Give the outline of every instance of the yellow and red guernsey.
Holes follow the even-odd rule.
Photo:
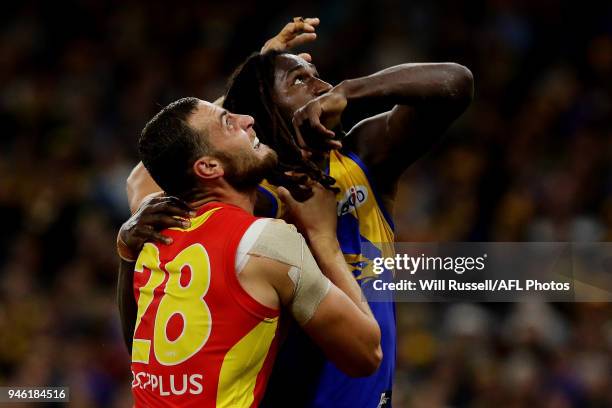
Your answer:
[[[134,290],[138,306],[132,353],[132,390],[136,407],[257,407],[264,391],[276,352],[279,311],[262,305],[248,294],[239,283],[235,268],[236,249],[243,235],[256,218],[237,207],[220,203],[211,203],[200,208],[188,229],[169,229],[162,232],[174,239],[171,245],[146,243],[138,258],[134,275]]]

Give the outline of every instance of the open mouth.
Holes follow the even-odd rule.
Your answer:
[[[261,143],[257,137],[255,137],[253,141],[252,146],[254,149],[258,149],[260,147]]]

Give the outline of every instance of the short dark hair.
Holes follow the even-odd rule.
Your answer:
[[[332,189],[335,180],[319,169],[312,161],[304,159],[293,135],[293,127],[291,121],[283,117],[273,98],[275,67],[276,61],[278,56],[286,53],[275,51],[264,53],[255,53],[250,56],[235,70],[228,83],[223,107],[232,112],[251,115],[255,118],[254,128],[260,140],[275,150],[278,155],[278,166],[268,177],[268,181],[276,185],[281,185],[290,189],[292,193],[299,193],[304,190],[298,189],[293,180],[285,175],[285,171],[294,171],[307,174],[310,178],[319,182],[327,188]],[[295,198],[304,200],[311,194],[309,190],[305,196]]]
[[[139,154],[142,162],[156,183],[169,195],[173,195],[185,199],[189,199],[198,185],[192,167],[195,160],[203,155],[210,154],[211,150],[208,140],[207,135],[195,129],[187,122],[189,117],[195,110],[200,100],[194,97],[186,97],[171,103],[158,112],[146,125],[142,131],[138,143]]]

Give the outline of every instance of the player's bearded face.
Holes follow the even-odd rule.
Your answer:
[[[257,156],[252,150],[242,149],[226,152],[220,152],[216,155],[222,160],[224,169],[224,177],[228,183],[238,190],[248,190],[254,188],[276,168],[277,164],[277,154],[269,148],[266,154],[262,157]]]

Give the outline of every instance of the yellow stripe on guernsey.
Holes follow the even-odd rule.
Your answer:
[[[394,232],[384,215],[373,189],[363,169],[355,160],[336,151],[332,151],[330,155],[330,162],[329,175],[336,180],[336,185],[341,191],[337,195],[339,221],[338,226],[338,235],[346,260],[354,269],[362,271],[356,273],[356,279],[364,279],[374,277],[371,260],[374,256],[393,257]],[[357,247],[357,237],[352,237],[353,234],[359,234],[360,248]],[[358,223],[358,227],[352,226]]]
[[[344,254],[344,257],[346,262],[350,268],[349,268],[351,272],[359,271],[359,275],[360,274],[362,269],[362,265],[363,265],[369,262],[368,258],[367,258],[361,254]]]
[[[270,318],[261,322],[229,350],[225,356],[219,376],[216,407],[249,408],[254,400],[254,393],[257,377],[265,361],[276,332],[278,318]]]
[[[202,225],[211,217],[213,213],[220,209],[220,207],[216,207],[198,216],[191,219],[191,226],[185,229],[176,227],[170,228],[168,229],[173,230],[187,232],[192,231],[198,228]]]

